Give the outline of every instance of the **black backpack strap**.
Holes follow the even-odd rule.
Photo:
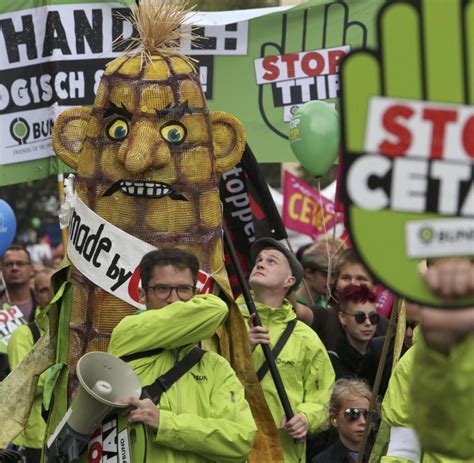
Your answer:
[[[161,348],[158,348],[149,350],[146,351],[138,352],[126,355],[124,355],[120,357],[119,358],[125,362],[129,362],[138,359],[146,357],[148,357],[160,354],[165,349]]]
[[[27,325],[31,332],[33,337],[33,342],[34,344],[39,340],[40,336],[40,332],[38,326],[35,321],[31,321],[33,322],[29,322]]]
[[[290,336],[296,326],[297,320],[293,319],[288,323],[273,349],[272,348],[272,352],[273,358],[277,358]],[[268,364],[266,360],[259,369],[257,373],[258,380],[261,381],[269,369]]]
[[[148,397],[157,405],[161,399],[161,395],[165,392],[179,379],[195,365],[198,363],[206,351],[195,346],[191,351],[164,374],[162,375],[152,384],[143,388],[142,397]]]

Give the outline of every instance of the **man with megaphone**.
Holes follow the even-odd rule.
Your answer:
[[[169,248],[150,252],[144,256],[140,264],[141,287],[138,293],[148,310],[124,318],[113,331],[109,348],[110,353],[127,361],[140,378],[144,391],[142,398],[128,397],[122,401],[130,406],[128,421],[130,425],[140,423],[145,424],[148,444],[146,461],[175,462],[245,461],[252,446],[256,430],[249,406],[244,397],[244,389],[228,362],[216,353],[204,351],[196,347],[196,343],[204,339],[210,338],[227,317],[228,309],[224,301],[211,294],[195,295],[199,262],[194,255],[176,248]]]

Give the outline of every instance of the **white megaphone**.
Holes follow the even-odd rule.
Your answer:
[[[80,358],[76,367],[76,371],[80,384],[77,394],[71,406],[47,442],[46,455],[48,462],[79,463],[79,457],[91,435],[100,425],[105,417],[115,408],[128,408],[127,404],[118,403],[119,400],[129,397],[139,398],[142,390],[140,380],[133,370],[123,361],[116,357],[104,352],[90,352]]]

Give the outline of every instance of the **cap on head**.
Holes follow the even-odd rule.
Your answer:
[[[328,256],[318,252],[308,252],[303,255],[301,262],[304,269],[318,270],[320,271],[327,272],[329,267],[329,261]]]
[[[292,274],[295,278],[295,282],[288,292],[295,290],[301,282],[304,274],[302,266],[294,254],[284,245],[276,240],[272,238],[262,238],[254,242],[250,250],[250,253],[253,261],[255,262],[256,258],[263,249],[270,248],[274,248],[283,253],[287,260],[289,264]]]

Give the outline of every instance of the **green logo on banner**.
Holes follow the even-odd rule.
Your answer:
[[[342,107],[344,151],[344,196],[347,206],[347,220],[354,246],[369,270],[387,287],[402,296],[425,305],[444,306],[444,302],[429,289],[420,274],[420,261],[427,259],[474,255],[474,55],[472,45],[474,41],[474,4],[459,0],[441,1],[421,1],[389,3],[382,8],[378,17],[378,50],[373,52],[361,51],[350,54],[342,64]],[[470,299],[455,302],[460,306],[472,305],[474,301]]]

